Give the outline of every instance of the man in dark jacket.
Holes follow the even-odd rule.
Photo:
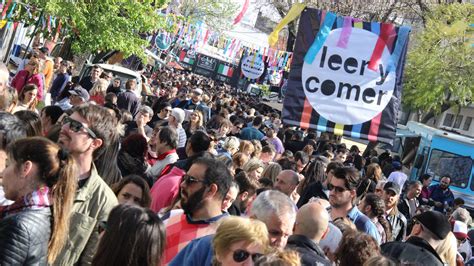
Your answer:
[[[295,225],[294,234],[289,237],[286,248],[295,250],[301,255],[301,265],[331,265],[330,261],[326,258],[325,254],[319,245],[319,241],[324,237],[328,229],[329,215],[325,208],[319,202],[313,202],[305,205],[298,210]]]
[[[445,265],[435,249],[440,245],[447,236],[451,229],[450,223],[445,215],[436,211],[428,211],[414,217],[415,222],[409,238],[404,242],[399,241],[386,243],[381,246],[382,254],[400,263],[415,265]]]
[[[397,183],[393,182],[388,182],[384,185],[383,198],[385,202],[386,218],[391,225],[392,233],[392,238],[387,241],[401,241],[405,238],[406,234],[407,225],[407,221],[403,214],[399,212],[397,206],[399,198],[400,192],[401,192],[400,187]]]
[[[125,88],[126,86],[126,91],[119,94],[117,98],[117,106],[119,109],[123,109],[128,111],[135,117],[137,114],[141,105],[140,100],[137,96],[134,91],[136,88],[136,84],[137,84],[136,80],[132,79],[131,79],[126,82]]]
[[[407,220],[411,220],[415,215],[418,207],[420,206],[418,199],[417,199],[420,194],[422,189],[422,185],[420,181],[411,181],[408,185],[408,189],[406,194],[404,198],[402,199],[398,205],[398,208],[400,212],[404,215]]]

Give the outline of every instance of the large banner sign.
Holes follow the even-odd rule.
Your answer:
[[[349,17],[342,17],[330,12],[307,8],[301,15],[289,78],[282,116],[284,123],[305,128],[312,128],[345,136],[383,142],[391,144],[395,136],[397,117],[401,97],[403,69],[408,41],[409,27],[397,27],[391,24],[372,22],[365,22]]]

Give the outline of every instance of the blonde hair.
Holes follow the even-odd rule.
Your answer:
[[[250,160],[246,162],[243,166],[242,170],[248,173],[252,171],[256,170],[260,168],[263,168],[263,165],[260,160],[256,159],[250,159]]]
[[[300,257],[297,251],[288,249],[286,250],[276,250],[269,254],[262,257],[256,261],[255,266],[264,266],[262,265],[269,266],[300,266],[301,264]]]
[[[254,150],[251,155],[253,159],[254,158],[259,158],[261,154],[262,150],[262,146],[260,141],[256,140],[253,140],[251,141],[254,147]]]
[[[197,115],[199,119],[199,120],[196,125],[193,125],[193,123],[190,119],[190,124],[191,126],[195,126],[196,128],[204,126],[203,125],[204,121],[203,117],[203,113],[202,112],[198,110],[194,110],[193,113]]]
[[[265,167],[261,175],[261,178],[266,178],[270,179],[274,183],[276,182],[276,178],[281,171],[282,171],[282,167],[277,163],[271,162]]]
[[[449,232],[445,239],[440,242],[440,243],[435,249],[438,254],[445,264],[449,265],[456,265],[457,247],[457,240],[453,233]]]
[[[224,145],[223,143],[222,147],[227,150],[232,149],[233,149],[238,151],[240,142],[238,138],[233,136],[229,137],[227,137],[224,141]]]
[[[229,216],[229,217],[222,219],[216,231],[216,233],[212,241],[212,245],[214,250],[215,255],[224,256],[229,251],[229,247],[234,243],[242,241],[249,243],[255,243],[263,246],[265,254],[270,249],[268,231],[266,225],[262,222],[258,220],[234,216]]]
[[[108,85],[108,81],[104,79],[100,79],[96,82],[95,82],[90,92],[91,97],[92,96],[99,95],[105,96]]]

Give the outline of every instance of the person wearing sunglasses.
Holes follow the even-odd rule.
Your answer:
[[[181,191],[181,206],[184,213],[172,216],[165,221],[167,234],[165,255],[163,263],[168,264],[191,240],[215,233],[216,227],[216,222],[229,215],[222,211],[222,203],[232,183],[232,176],[224,163],[212,158],[201,157],[195,160],[187,172],[183,177],[180,185]]]
[[[184,265],[224,265],[228,266],[239,265],[252,265],[258,259],[271,251],[267,228],[265,224],[259,220],[246,218],[235,216],[230,216],[222,219],[216,231],[215,235],[210,235],[193,240],[181,251],[169,265],[171,266]]]
[[[82,105],[75,108],[71,115],[63,118],[62,125],[59,135],[58,144],[68,151],[75,160],[79,171],[77,177],[78,187],[73,206],[71,210],[72,216],[67,243],[59,254],[54,264],[68,265],[81,264],[90,264],[97,246],[99,235],[96,229],[99,222],[106,221],[111,209],[118,204],[116,196],[98,172],[94,161],[110,147],[117,130],[117,121],[106,108],[95,105]]]
[[[355,225],[358,230],[370,235],[380,243],[381,241],[381,237],[374,223],[355,206],[355,202],[357,195],[356,191],[360,181],[359,171],[355,168],[346,166],[337,168],[334,170],[333,177],[327,186],[329,191],[329,201],[332,207],[330,213],[332,221],[340,217],[348,217]]]

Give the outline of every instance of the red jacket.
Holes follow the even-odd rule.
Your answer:
[[[25,85],[29,84],[33,84],[37,86],[38,88],[37,99],[42,101],[43,97],[43,78],[41,74],[34,74],[29,77],[29,72],[26,70],[20,70],[15,76],[11,82],[11,86],[15,88],[19,94]]]

